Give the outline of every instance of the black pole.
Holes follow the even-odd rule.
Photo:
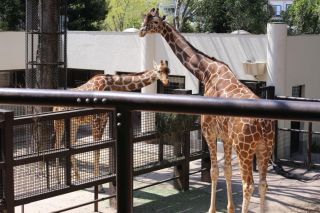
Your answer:
[[[133,212],[133,153],[132,132],[132,128],[131,124],[132,118],[131,112],[127,109],[123,108],[116,108],[116,143],[116,156],[117,174],[116,178],[117,188],[117,213],[129,213]]]
[[[254,99],[229,99],[194,96],[168,95],[158,94],[135,94],[127,92],[109,92],[75,91],[61,90],[39,89],[0,88],[0,103],[5,104],[13,104],[51,106],[93,107],[107,109],[117,107],[127,108],[131,110],[165,112],[172,112],[190,114],[208,114],[226,116],[253,117],[260,118],[293,120],[320,121],[320,102],[306,102],[302,101],[296,102],[290,101]]]
[[[14,213],[15,209],[14,200],[14,174],[13,167],[14,169],[13,147],[13,124],[14,114],[12,111],[0,110],[0,120],[4,120],[4,126],[1,132],[1,148],[4,148],[1,150],[1,156],[5,164],[5,167],[2,173],[3,189],[4,196],[6,208],[5,212],[10,213]]]

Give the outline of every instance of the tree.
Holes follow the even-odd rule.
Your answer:
[[[107,3],[109,3],[105,0],[68,0],[68,29],[71,30],[84,30],[88,31],[95,30],[101,30],[103,21],[105,19],[107,12],[107,8],[108,10]]]
[[[192,22],[194,13],[195,10],[197,5],[197,1],[195,0],[176,0],[175,5],[175,12],[173,20],[173,24],[177,30],[183,32],[187,32],[192,31],[190,27],[190,22]]]
[[[152,8],[157,6],[157,0],[151,0],[147,1],[143,0],[109,0],[109,11],[104,23],[104,29],[108,31],[122,31],[127,28],[132,28],[130,27],[139,28],[141,25],[142,17],[146,12]]]
[[[198,5],[195,12],[195,18],[197,31],[202,32],[209,32],[224,33],[230,31],[230,26],[228,25],[229,21],[228,20],[225,2],[224,0],[202,0]]]
[[[270,7],[267,0],[203,0],[199,2],[195,12],[197,23],[197,28],[201,31],[207,32],[226,33],[231,31],[240,29],[248,31],[252,33],[264,33],[266,29],[266,25],[268,21],[272,15],[272,10],[269,9]]]
[[[311,34],[319,34],[320,32],[320,0],[295,0],[292,5],[289,9],[284,15],[284,20],[291,26],[291,30],[292,28],[297,29],[295,33],[302,34],[300,33]]]
[[[272,16],[272,11],[268,5],[268,0],[254,0],[256,1],[248,0],[226,0],[226,7],[227,15],[229,19],[231,31],[238,30],[243,29],[241,30],[246,30],[252,33],[265,33],[266,26],[268,21]]]
[[[0,31],[11,31],[20,30],[24,29],[25,9],[25,0],[1,0],[0,3]]]

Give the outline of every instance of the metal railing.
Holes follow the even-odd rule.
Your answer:
[[[132,155],[133,145],[132,128],[130,128],[131,120],[133,111],[144,111],[167,112],[194,114],[206,114],[277,119],[320,121],[320,103],[299,102],[272,100],[255,100],[223,99],[203,97],[172,95],[159,95],[137,94],[118,92],[80,92],[70,91],[19,89],[0,89],[0,104],[12,104],[58,106],[83,107],[88,108],[111,109],[115,109],[115,116],[114,121],[117,127],[114,136],[116,143],[115,147],[117,163],[116,172],[116,179],[117,185],[116,189],[117,207],[118,212],[132,212],[133,208],[132,198],[133,194],[132,184],[134,171],[133,166],[134,160]],[[13,172],[14,163],[12,146],[4,146],[12,141],[12,130],[1,131],[2,143],[6,154],[2,155],[2,173],[8,173]],[[14,200],[14,193],[7,188],[13,187],[13,181],[2,180],[4,184],[3,195],[5,206],[8,212],[13,212]],[[62,155],[67,154],[67,159],[72,154],[76,154],[85,151],[66,146],[66,150],[60,150],[56,152]],[[4,120],[3,128],[12,128],[13,117],[12,113],[4,113],[8,116]],[[54,159],[57,158],[49,153],[41,154],[42,159]],[[95,184],[100,184],[109,180],[102,179],[95,182]],[[90,182],[81,185],[81,187],[94,185]],[[95,146],[103,146],[100,144],[91,145],[93,151]],[[8,178],[4,174],[1,178]],[[50,196],[55,194],[57,192],[52,192]]]

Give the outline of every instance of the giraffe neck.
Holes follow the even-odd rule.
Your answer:
[[[152,69],[154,70],[148,70],[146,71],[133,74],[111,75],[99,75],[95,76],[88,81],[88,82],[84,84],[79,87],[75,88],[75,90],[86,90],[84,91],[92,90],[103,91],[107,90],[112,91],[131,91],[140,89],[151,84],[157,80],[158,78],[157,69]]]
[[[182,64],[197,78],[202,82],[205,83],[215,74],[220,66],[227,65],[222,62],[201,52],[194,47],[178,32],[170,25],[164,21],[164,29],[160,32]]]

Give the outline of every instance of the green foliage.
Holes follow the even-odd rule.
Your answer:
[[[320,32],[320,0],[295,0],[292,5],[289,9],[287,13],[284,14],[284,21],[286,21],[293,31],[292,33],[297,34],[319,34]]]
[[[197,24],[197,28],[199,32],[205,32],[228,33],[235,30],[245,30],[251,33],[265,33],[268,20],[272,17],[272,10],[269,9],[268,0],[204,0],[199,3],[199,4],[195,11],[195,17]]]
[[[109,0],[109,10],[106,20],[105,18],[103,29],[109,31],[123,31],[124,29],[133,27],[136,28],[140,28],[142,20],[143,15],[149,10],[157,6],[157,0],[151,0],[147,1],[143,0]]]
[[[164,144],[173,144],[177,145],[183,141],[182,137],[183,139],[184,132],[193,129],[197,123],[195,122],[199,120],[199,116],[193,115],[188,115],[172,113],[160,113],[156,114],[156,123],[157,131],[161,134],[160,137]],[[179,149],[177,146],[175,150],[176,154],[180,153]]]
[[[9,31],[22,30],[24,29],[25,9],[25,0],[1,0],[0,3],[0,31]]]
[[[97,30],[101,30],[102,23],[106,16],[107,12],[107,4],[106,0],[68,0],[68,29],[71,30],[82,30],[86,31]]]
[[[158,113],[156,117],[156,125],[157,129],[161,134],[172,133],[183,132],[183,131],[192,129],[195,126],[195,122],[198,120],[199,116],[192,115],[188,115],[172,113]]]
[[[198,6],[198,7],[195,12],[195,19],[197,26],[197,31],[202,32],[209,32],[224,33],[230,31],[230,27],[228,24],[227,12],[225,2],[224,0],[203,0]]]

